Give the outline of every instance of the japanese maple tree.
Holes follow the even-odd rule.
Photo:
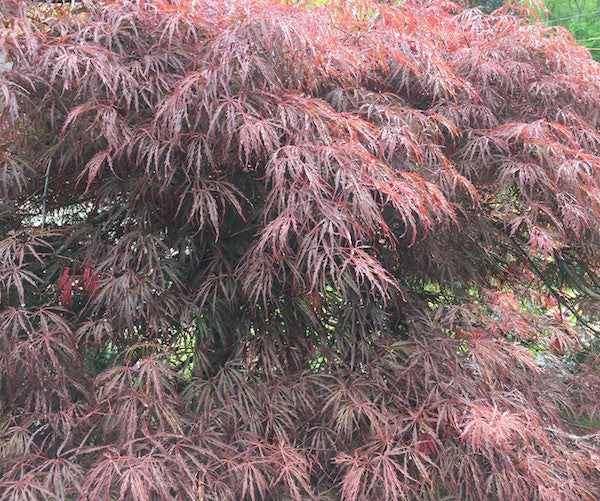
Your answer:
[[[531,22],[527,7],[509,6],[490,15],[446,1],[404,1],[397,7],[368,0],[299,3],[262,0],[86,0],[61,6],[17,0],[0,0],[0,500],[308,499],[375,500],[417,499],[592,500],[600,498],[600,377],[595,325],[600,295],[600,68],[566,31]]]

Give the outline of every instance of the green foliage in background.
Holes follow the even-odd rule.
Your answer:
[[[551,14],[541,16],[549,25],[563,26],[567,28],[574,36],[577,41],[589,49],[596,60],[600,62],[600,0],[545,0],[545,4]],[[479,7],[485,12],[491,12],[504,4],[506,0],[471,0],[468,5],[475,7]]]
[[[590,48],[592,55],[595,59],[600,61],[600,0],[547,0],[546,4],[551,13],[548,20],[549,24],[565,26],[573,34],[577,41],[586,47]]]
[[[480,7],[483,11],[488,13],[501,7],[505,3],[504,0],[474,0],[469,2],[469,5],[475,7],[475,6]]]

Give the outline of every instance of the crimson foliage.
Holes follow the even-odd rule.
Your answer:
[[[600,68],[566,32],[525,21],[528,13],[506,8],[490,16],[446,2],[406,1],[398,9],[367,0],[330,2],[318,7],[259,0],[95,0],[55,7],[17,0],[0,0],[0,359],[0,499],[220,499],[504,499],[591,500],[600,498],[600,460],[594,426],[599,417],[600,383],[593,328],[599,294],[600,152]]]

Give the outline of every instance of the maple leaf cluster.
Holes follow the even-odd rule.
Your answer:
[[[448,1],[406,1],[395,7],[370,0],[315,2],[200,0],[88,0],[62,5],[14,0],[0,0],[0,500],[304,499],[381,500],[413,499],[592,500],[600,498],[599,436],[600,384],[596,330],[600,292],[600,68],[566,30],[530,22],[526,7],[510,5],[489,15]]]

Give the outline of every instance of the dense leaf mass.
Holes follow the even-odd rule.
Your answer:
[[[594,500],[600,498],[600,457],[597,450],[600,389],[593,323],[598,314],[600,250],[600,68],[567,32],[528,21],[528,12],[513,6],[489,15],[448,2],[405,1],[397,8],[367,0],[329,2],[319,6],[261,0],[90,0],[57,7],[18,0],[0,0],[0,500],[295,499],[387,500],[408,499]]]

